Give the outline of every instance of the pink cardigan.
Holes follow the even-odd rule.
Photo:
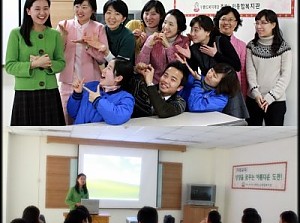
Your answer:
[[[140,62],[143,62],[147,64],[151,64],[155,70],[154,74],[153,83],[157,84],[165,69],[168,63],[169,63],[176,60],[175,54],[176,50],[175,45],[178,45],[184,48],[186,44],[190,44],[189,38],[185,36],[181,35],[178,35],[175,40],[171,47],[165,49],[161,43],[155,44],[152,49],[149,47],[147,42],[148,42],[150,38],[147,38],[147,39],[141,50],[141,51],[137,57],[136,62],[136,64]]]
[[[231,43],[235,49],[240,59],[241,65],[241,71],[237,73],[241,86],[241,90],[244,97],[244,99],[245,99],[247,95],[248,85],[246,73],[246,43],[243,41],[237,38],[232,34],[230,40]]]
[[[77,40],[76,33],[77,33],[75,23],[75,19],[67,20],[67,26],[66,28],[68,32],[67,38],[65,42],[65,48],[64,52],[65,54],[66,66],[64,70],[60,73],[59,78],[60,82],[68,83],[72,83],[73,79],[74,68],[76,47],[76,43],[71,42],[71,40]],[[82,51],[81,59],[81,63],[82,75],[85,82],[96,81],[94,80],[99,80],[99,76],[101,72],[99,66],[99,64],[105,63],[104,54],[91,47],[88,49]],[[92,36],[97,34],[99,41],[103,43],[108,47],[108,42],[105,30],[104,25],[96,21],[90,20],[88,25],[84,31],[88,36]],[[64,25],[64,21],[60,21],[59,24]]]

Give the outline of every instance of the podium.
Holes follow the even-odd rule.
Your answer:
[[[109,219],[110,215],[108,214],[100,213],[97,215],[93,214],[92,216],[91,214],[92,222],[93,223],[109,223]],[[63,214],[64,218],[67,216],[68,212],[64,212]]]

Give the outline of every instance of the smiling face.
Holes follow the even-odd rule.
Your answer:
[[[190,35],[192,39],[193,43],[207,44],[209,40],[209,38],[210,32],[206,31],[200,26],[198,22],[197,22],[191,27],[190,34]]]
[[[146,27],[153,29],[157,29],[160,21],[161,16],[160,15],[157,11],[156,13],[155,7],[152,7],[149,11],[145,11],[143,14],[143,20],[146,25]]]
[[[78,20],[78,22],[82,25],[88,22],[89,21],[91,16],[94,12],[94,11],[88,1],[83,1],[82,4],[75,4],[74,7],[74,11],[75,15]]]
[[[109,6],[104,16],[106,25],[112,30],[116,30],[120,25],[122,23],[126,20],[126,16],[125,18],[121,13],[116,11],[112,6]]]
[[[47,20],[50,14],[50,8],[48,2],[45,0],[36,0],[29,9],[26,9],[28,15],[30,15],[33,21],[33,25],[35,26],[39,26],[44,25],[44,24]]]
[[[216,88],[225,74],[221,73],[216,73],[214,69],[212,67],[207,73],[204,80],[206,84],[207,84],[212,87]]]
[[[233,34],[235,27],[236,29],[237,23],[235,16],[233,12],[229,12],[228,14],[222,16],[219,21],[219,29],[221,33],[227,35],[227,36],[231,36]]]
[[[177,19],[173,15],[169,14],[167,15],[166,16],[162,26],[162,30],[165,34],[167,38],[171,38],[176,36],[178,31]]]
[[[264,15],[261,19],[255,21],[255,28],[257,33],[259,37],[268,37],[272,35],[273,35],[273,29],[275,28],[276,24],[277,23],[272,23],[267,21]]]
[[[182,86],[180,86],[181,81],[183,77],[183,73],[177,69],[173,67],[169,67],[164,73],[161,77],[159,83],[159,89],[163,97],[164,96],[168,96],[173,95],[176,91],[180,91],[182,88]]]
[[[114,60],[111,60],[108,64],[102,71],[102,73],[100,79],[100,85],[103,86],[107,86],[105,87],[112,86],[117,86],[122,79],[124,77],[120,76],[115,76],[114,72],[115,62]]]

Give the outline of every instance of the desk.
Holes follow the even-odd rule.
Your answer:
[[[100,213],[97,215],[91,215],[92,219],[92,223],[109,223],[109,219],[110,215],[108,214],[104,214]],[[65,217],[67,216],[68,212],[64,212],[63,215]]]
[[[154,127],[161,126],[194,126],[192,127],[199,126],[244,126],[248,123],[243,119],[238,118],[219,112],[207,112],[201,113],[187,112],[183,112],[182,114],[175,116],[167,118],[160,118],[157,116],[153,116],[136,118],[132,118],[127,122],[121,125],[126,127],[129,126],[156,126]],[[80,124],[80,126],[109,126],[104,122],[97,122],[95,123]]]
[[[179,115],[167,118],[158,118],[158,116],[154,116],[138,118],[131,118],[128,122],[123,124],[125,126],[206,126],[225,125],[229,126],[242,125],[248,125],[244,119],[237,118],[223,113],[217,112],[194,113],[190,112],[185,112]]]

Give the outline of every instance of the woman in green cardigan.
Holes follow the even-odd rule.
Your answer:
[[[69,190],[65,200],[65,203],[69,206],[70,210],[74,210],[76,207],[81,205],[81,199],[88,199],[89,197],[88,188],[87,190],[86,181],[86,175],[82,173],[79,173],[77,177],[75,186],[71,187]]]
[[[15,79],[15,93],[11,121],[11,126],[58,126],[65,125],[65,123],[61,101],[57,83],[56,74],[63,70],[65,66],[65,62],[63,48],[64,50],[62,39],[60,33],[56,30],[51,28],[50,13],[50,0],[26,0],[24,6],[23,21],[21,27],[15,28],[11,31],[8,41],[7,47],[5,68],[8,74],[14,75]]]

